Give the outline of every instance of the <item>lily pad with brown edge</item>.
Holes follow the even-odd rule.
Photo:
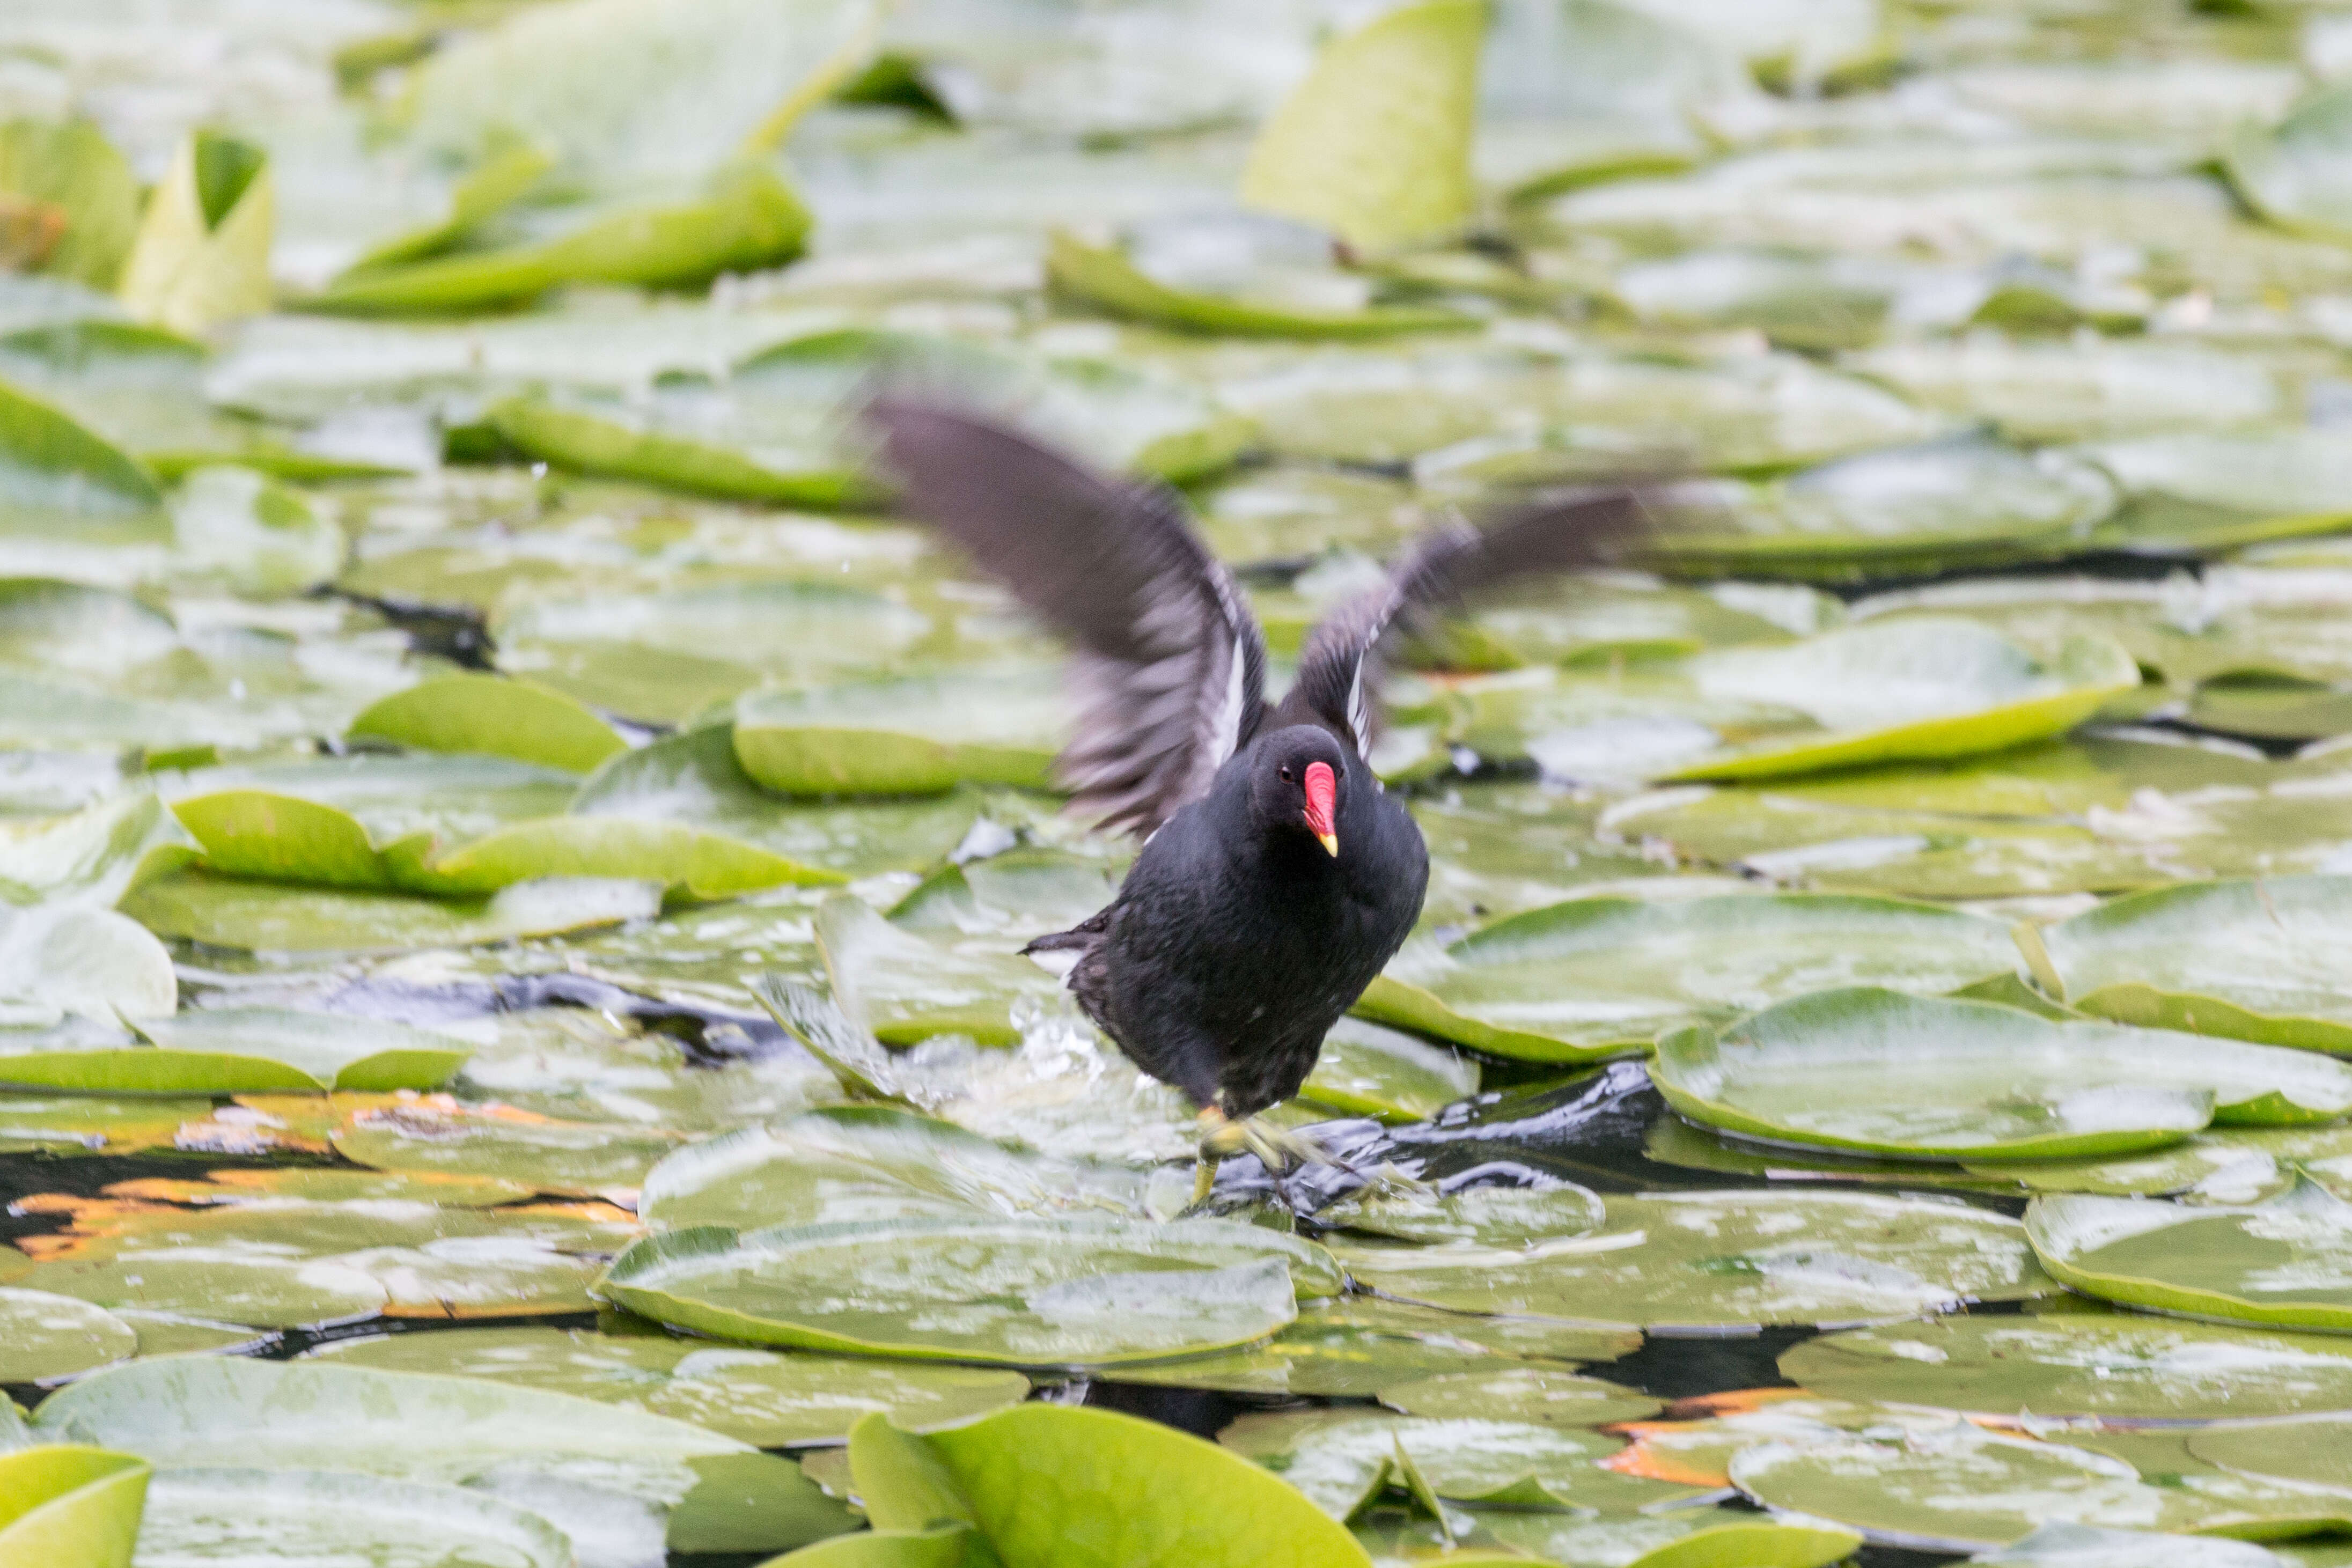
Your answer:
[[[2190,1205],[2066,1194],[2038,1196],[2029,1207],[2025,1227],[2036,1252],[2053,1276],[2085,1294],[2147,1310],[2270,1327],[2352,1333],[2352,1289],[2346,1288],[2340,1260],[2352,1253],[2352,1206],[2307,1178],[2279,1196],[2252,1206]]]
[[[2015,967],[1998,924],[1950,909],[1890,900],[1832,894],[1735,894],[1657,903],[1613,896],[1571,900],[1486,925],[1444,948],[1444,963],[1378,979],[1353,1009],[1361,1017],[1468,1046],[1484,1053],[1528,1061],[1576,1062],[1639,1052],[1662,1028],[1747,1011],[1830,986],[1874,984],[1942,993]]]
[[[2111,1420],[2196,1421],[2352,1408],[2352,1346],[2326,1335],[2271,1332],[2102,1311],[2083,1311],[2014,1317],[1965,1316],[1846,1331],[1806,1342],[1781,1354],[1781,1375],[1827,1396],[2040,1416],[2093,1416]]]
[[[1874,988],[1853,988],[1801,997],[1715,1030],[1698,1025],[1662,1034],[1650,1073],[1672,1106],[1686,1118],[1748,1137],[1888,1155],[1985,1161],[2122,1155],[2178,1143],[2212,1121],[2263,1125],[2331,1122],[2352,1109],[2352,1075],[2305,1053],[2263,1046],[2229,1047],[2181,1032],[2045,1019],[2021,1008],[1949,998],[1920,998]]]
[[[1607,1198],[1603,1228],[1586,1235],[1511,1247],[1334,1247],[1351,1278],[1384,1294],[1447,1309],[1630,1324],[1654,1333],[1723,1333],[1780,1323],[1839,1324],[1953,1309],[1969,1301],[2019,1300],[2051,1292],[2053,1284],[2036,1264],[2018,1221],[1955,1201],[1858,1194],[1768,1190],[1678,1193]]]
[[[511,1328],[340,1341],[310,1354],[349,1364],[482,1377],[572,1395],[682,1420],[768,1448],[840,1443],[864,1413],[879,1410],[906,1430],[921,1431],[966,1420],[1028,1397],[1029,1382],[1016,1372],[717,1346],[653,1333],[618,1334],[550,1328]]]
[[[2352,1055],[2352,989],[2341,983],[2348,941],[2338,911],[2352,900],[2352,876],[2310,875],[2191,883],[2137,894],[2053,925],[2019,927],[2018,943],[2043,986],[2082,1011],[2142,1025]]]
[[[634,1195],[649,1170],[682,1140],[666,1130],[628,1124],[574,1122],[517,1110],[493,1103],[462,1103],[442,1093],[424,1096],[362,1097],[331,1104],[333,1149],[345,1158],[373,1170],[492,1178],[523,1185],[541,1193],[590,1197]]]
[[[758,1343],[1011,1365],[1103,1365],[1227,1348],[1265,1337],[1295,1319],[1297,1297],[1336,1294],[1341,1283],[1338,1267],[1320,1247],[1256,1228],[1205,1219],[1161,1224],[1109,1218],[915,1220],[739,1231],[715,1227],[662,1233],[634,1245],[616,1260],[598,1288],[608,1300],[660,1322]]]
[[[279,1009],[189,1010],[166,1019],[142,1021],[145,1046],[0,1053],[0,1082],[94,1092],[222,1094],[311,1090],[381,1091],[437,1088],[457,1071],[471,1050],[460,1040],[385,1021]]]

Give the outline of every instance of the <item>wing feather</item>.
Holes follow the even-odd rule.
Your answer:
[[[1109,479],[992,420],[919,397],[883,396],[866,406],[866,420],[881,435],[881,459],[899,486],[902,508],[948,535],[1074,647],[1068,679],[1077,710],[1076,735],[1057,760],[1057,778],[1073,795],[1072,809],[1108,826],[1147,834],[1181,806],[1204,793],[1219,767],[1250,738],[1264,706],[1265,637],[1238,587],[1197,536],[1181,498],[1164,486]]]

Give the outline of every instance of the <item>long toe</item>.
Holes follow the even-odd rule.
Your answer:
[[[1237,1124],[1244,1133],[1244,1147],[1259,1158],[1270,1172],[1282,1173],[1302,1165],[1324,1165],[1339,1163],[1319,1142],[1303,1134],[1284,1130],[1253,1116]]]

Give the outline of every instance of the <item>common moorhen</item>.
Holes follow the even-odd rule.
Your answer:
[[[1264,700],[1265,635],[1235,581],[1192,529],[1181,497],[1164,486],[1108,478],[1001,423],[937,401],[884,395],[866,409],[905,511],[939,528],[1070,643],[1078,725],[1056,768],[1076,811],[1148,836],[1114,902],[1071,930],[1036,938],[1024,951],[1076,953],[1066,983],[1088,1015],[1145,1071],[1182,1090],[1201,1109],[1203,1188],[1219,1157],[1248,1148],[1275,1170],[1320,1151],[1254,1118],[1295,1093],[1316,1064],[1323,1038],[1400,947],[1420,913],[1428,873],[1425,845],[1410,812],[1369,765],[1385,639],[1456,606],[1463,593],[1508,577],[1597,562],[1620,553],[1646,517],[1643,491],[1617,486],[1515,507],[1477,528],[1458,518],[1415,539],[1381,584],[1335,609],[1306,639],[1294,684],[1277,705]]]

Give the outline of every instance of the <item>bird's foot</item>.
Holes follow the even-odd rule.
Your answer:
[[[1201,1112],[1197,1119],[1201,1131],[1194,1202],[1203,1201],[1213,1190],[1217,1166],[1224,1158],[1245,1152],[1257,1157],[1271,1175],[1279,1176],[1303,1164],[1340,1164],[1319,1142],[1303,1134],[1281,1129],[1255,1116],[1234,1119],[1213,1106]]]

